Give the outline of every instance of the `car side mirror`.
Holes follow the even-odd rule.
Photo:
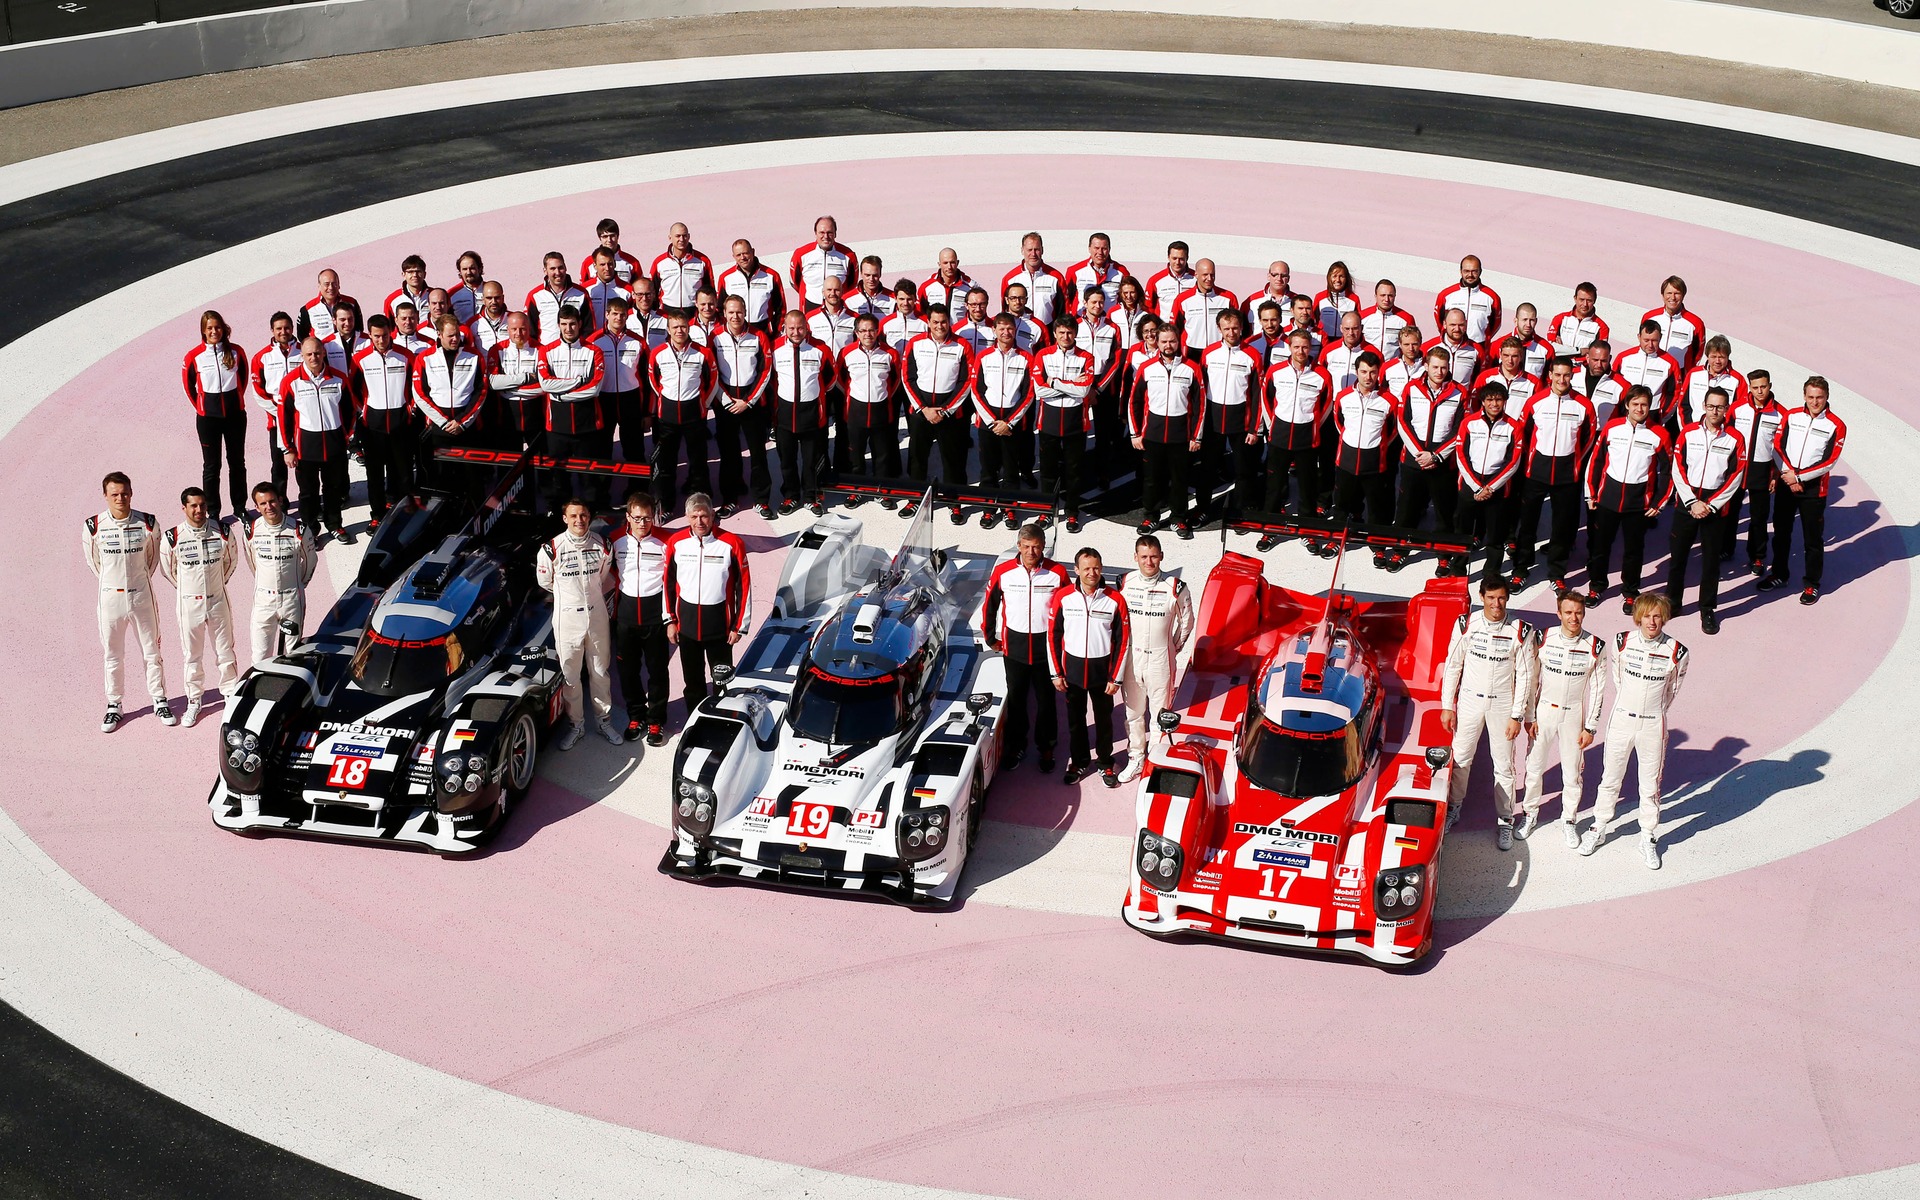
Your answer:
[[[713,682],[722,687],[726,686],[736,676],[734,667],[724,664],[713,664],[710,669]]]
[[[972,693],[966,703],[967,710],[974,716],[979,716],[992,707],[995,697],[990,693]]]
[[[1427,749],[1424,754],[1425,761],[1430,768],[1437,770],[1447,765],[1451,757],[1450,749],[1446,747],[1435,746]]]
[[[1157,714],[1156,723],[1159,729],[1170,734],[1177,730],[1181,722],[1181,714],[1176,711],[1163,709]]]

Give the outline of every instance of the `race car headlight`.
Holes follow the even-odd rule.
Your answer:
[[[1382,872],[1376,879],[1376,910],[1383,917],[1401,918],[1409,915],[1418,908],[1424,897],[1425,867],[1415,866]]]
[[[246,754],[240,768],[246,773],[251,774],[258,771],[262,761],[259,754]]]
[[[225,735],[225,743],[230,747],[239,747],[242,745],[243,731],[236,729],[229,729]]]
[[[919,861],[936,856],[945,845],[950,828],[951,810],[945,806],[934,805],[903,813],[896,827],[896,836],[900,858],[906,861]]]
[[[464,780],[464,790],[471,793],[479,791],[483,781],[481,775],[477,773],[469,773]]]
[[[1139,875],[1144,883],[1159,889],[1171,890],[1183,874],[1183,853],[1179,844],[1171,840],[1142,830],[1137,849],[1136,863]]]
[[[675,822],[682,830],[694,836],[703,836],[711,831],[717,803],[713,790],[702,783],[682,779],[676,789],[678,798],[675,808]]]
[[[461,773],[465,765],[465,760],[461,757],[456,755],[443,760],[443,769],[447,772],[456,776]]]
[[[456,775],[449,775],[442,779],[441,787],[443,791],[450,795],[459,793],[461,785],[461,778]]]

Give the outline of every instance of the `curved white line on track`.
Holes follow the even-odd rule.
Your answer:
[[[1059,50],[997,49],[832,51],[627,63],[538,71],[428,84],[312,101],[222,117],[99,143],[0,167],[0,205],[117,172],[261,140],[295,136],[314,128],[469,105],[688,81],[888,72],[995,70],[1060,70],[1064,62]],[[1070,64],[1078,70],[1296,80],[1402,88],[1455,95],[1473,95],[1657,118],[1824,146],[1920,166],[1920,140],[1800,117],[1693,100],[1546,80],[1374,64],[1207,54],[1074,50]]]
[[[243,1130],[318,1160],[411,1192],[450,1195],[675,1195],[718,1187],[736,1193],[842,1195],[937,1194],[787,1167],[590,1121],[459,1081],[326,1030],[177,955],[90,895],[0,812],[0,903],[14,918],[0,928],[5,998],[58,1035],[157,1089]],[[0,434],[67,379],[29,373],[22,364],[49,340],[65,343],[79,330],[115,330],[96,350],[101,357],[175,313],[179,297],[221,294],[235,283],[285,269],[282,250],[290,237],[319,254],[364,242],[364,228],[391,230],[493,210],[490,182],[438,192],[431,217],[406,215],[419,196],[335,217],[209,256],[95,301],[0,350],[0,373],[32,381],[0,415]],[[1077,143],[1092,152],[1304,163],[1528,189],[1571,180],[1551,173],[1397,153],[1233,140],[1095,135]],[[1734,222],[1747,231],[1906,278],[1915,252],[1730,205],[1582,179],[1586,200],[1703,223]],[[890,154],[1051,152],[1058,134],[849,139],[740,148],[736,168]],[[1870,435],[1849,462],[1875,484],[1892,520],[1904,523],[1920,510],[1920,482],[1904,479],[1916,431],[1841,390],[1836,401]],[[1901,677],[1920,651],[1912,609],[1888,660],[1845,708],[1851,735],[1878,745],[1901,745]],[[1891,757],[1850,755],[1836,761],[1822,785],[1845,797],[1886,797],[1911,787],[1907,771]],[[516,182],[520,201],[608,185],[607,164],[534,173]],[[724,156],[703,151],[631,161],[632,182],[729,169]],[[1886,1174],[1898,1184],[1920,1179],[1920,1168]],[[301,1077],[309,1087],[291,1094],[276,1081]],[[1877,688],[1878,706],[1858,703]]]

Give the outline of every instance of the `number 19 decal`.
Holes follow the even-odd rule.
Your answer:
[[[787,833],[792,836],[818,839],[825,836],[831,827],[833,819],[833,806],[828,804],[796,803],[791,806]]]
[[[336,757],[332,762],[327,780],[328,786],[359,789],[365,786],[370,767],[370,760],[360,757]]]

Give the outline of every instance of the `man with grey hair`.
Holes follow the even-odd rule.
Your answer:
[[[686,499],[687,527],[666,540],[665,598],[667,640],[678,647],[688,714],[706,697],[710,667],[715,664],[732,666],[734,646],[747,631],[751,610],[751,582],[744,544],[735,535],[718,529],[713,505],[707,494],[696,492]]]

